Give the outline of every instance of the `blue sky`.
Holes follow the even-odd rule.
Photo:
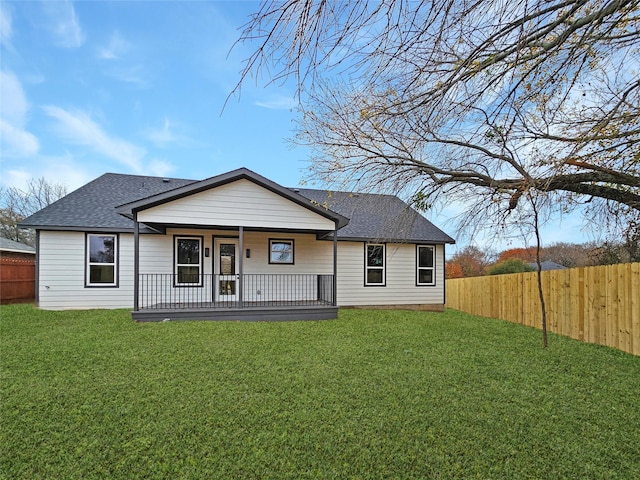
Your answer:
[[[111,172],[202,179],[244,166],[285,186],[299,186],[305,174],[309,151],[289,145],[295,115],[294,82],[269,85],[267,77],[244,83],[241,96],[232,97],[223,112],[224,102],[238,81],[243,62],[252,52],[252,45],[239,46],[231,50],[250,14],[258,10],[258,2],[148,1],[90,2],[46,1],[12,2],[0,0],[0,150],[1,156],[0,183],[6,187],[23,187],[29,179],[45,176],[50,182],[60,183],[72,190],[106,172]],[[545,244],[557,241],[578,242],[584,240],[580,221],[569,217],[561,224],[555,222],[544,229]],[[455,237],[455,227],[447,222],[447,212],[430,214],[430,220]],[[476,241],[497,249],[523,245],[521,240],[497,244],[494,237]],[[466,244],[464,240],[448,250],[448,255]]]
[[[2,33],[1,87],[2,185],[18,187],[30,178],[43,176],[73,189],[106,172],[113,172],[201,179],[244,166],[287,186],[299,185],[305,167],[306,153],[301,149],[292,150],[286,140],[290,135],[294,111],[294,87],[282,84],[265,87],[266,80],[244,84],[241,97],[232,97],[223,113],[223,103],[238,80],[243,61],[250,52],[248,45],[229,52],[249,14],[258,8],[256,2],[191,2],[2,2],[0,22]]]

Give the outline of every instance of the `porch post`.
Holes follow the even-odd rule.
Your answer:
[[[41,250],[40,243],[40,230],[36,230],[36,250],[35,273],[35,284],[34,299],[37,307],[39,305],[40,297],[39,292],[40,294],[39,280],[40,282],[40,254]]]
[[[338,223],[336,220],[335,225],[333,241],[333,280],[332,293],[333,297],[332,306],[337,306],[337,241],[338,227]]]
[[[134,311],[139,311],[139,224],[137,220],[137,212],[133,211],[134,229]]]
[[[241,225],[239,228],[239,259],[238,266],[239,270],[238,274],[238,291],[239,305],[241,309],[243,305],[243,269],[244,247],[243,237],[244,233],[243,228]]]

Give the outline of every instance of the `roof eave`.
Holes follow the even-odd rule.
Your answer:
[[[449,244],[455,244],[455,240],[451,239],[447,240],[419,239],[410,238],[410,239],[403,238],[383,237],[346,236],[341,236],[338,233],[338,241],[363,242],[395,243],[406,244],[442,245]],[[331,234],[326,237],[328,239],[333,239]]]
[[[93,232],[116,233],[133,233],[135,228],[131,227],[96,226],[80,226],[58,225],[35,225],[24,228],[33,228],[39,231],[58,231],[81,232]],[[140,233],[162,233],[154,229],[143,224],[141,224]]]
[[[6,248],[2,247],[1,249],[0,247],[0,251],[5,252],[15,253],[26,254],[35,255],[36,253],[35,249],[33,250],[26,250],[20,249]]]

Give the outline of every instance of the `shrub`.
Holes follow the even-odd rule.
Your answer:
[[[516,258],[512,258],[496,264],[488,268],[488,272],[490,275],[494,275],[535,271],[535,268],[528,263],[520,259]]]

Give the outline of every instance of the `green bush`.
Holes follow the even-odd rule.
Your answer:
[[[535,271],[536,269],[528,263],[520,259],[512,258],[496,264],[488,268],[488,273],[491,275],[495,275],[528,272]]]

